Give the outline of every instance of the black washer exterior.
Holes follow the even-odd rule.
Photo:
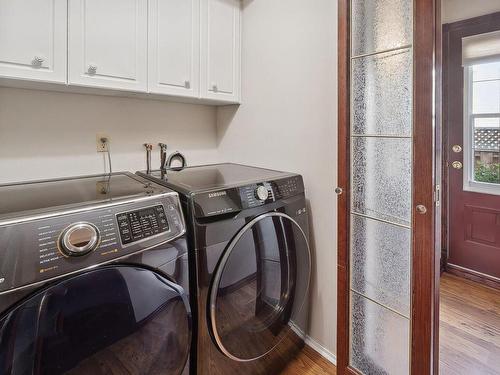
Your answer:
[[[302,176],[232,164],[223,164],[188,168],[178,171],[153,171],[151,175],[140,172],[138,174],[179,192],[187,223],[190,266],[192,306],[197,308],[196,347],[193,346],[192,365],[197,367],[197,373],[203,375],[227,375],[231,374],[266,375],[278,374],[305,343],[303,332],[307,330],[308,294],[311,261],[307,240],[309,235],[307,210]],[[269,244],[275,243],[275,263],[280,263],[279,257],[285,247],[300,254],[300,261],[295,265],[300,277],[293,281],[295,298],[283,298],[283,288],[277,288],[274,298],[258,298],[250,301],[255,312],[255,316],[241,322],[253,334],[240,336],[237,344],[229,332],[219,343],[212,323],[223,322],[219,332],[229,331],[230,320],[212,319],[210,301],[214,285],[217,269],[224,267],[221,284],[229,284],[216,293],[234,307],[234,296],[248,287],[257,295],[266,297],[265,280],[257,265],[257,271],[238,271],[244,263],[245,249],[251,254],[246,260],[251,264],[266,264],[259,260],[264,252],[255,249],[265,242]],[[259,306],[277,307],[284,301],[278,317],[274,317],[271,312],[258,313]],[[248,230],[248,235],[240,233],[253,219],[265,224],[261,228]],[[258,186],[265,186],[269,192],[267,199],[259,200],[254,193]],[[272,350],[259,356],[259,348],[249,348],[258,344],[259,337],[267,341],[261,347]],[[234,261],[228,256],[227,264],[221,265],[225,254],[233,249]],[[261,317],[273,320],[260,327],[257,323]],[[278,348],[267,342],[279,336]],[[240,234],[240,242],[249,241],[249,245],[237,244],[231,249]],[[282,285],[288,276],[283,270],[280,274]],[[234,268],[234,281],[225,271]],[[295,330],[290,327],[289,318],[295,321]],[[237,352],[230,352],[239,346],[243,349]],[[277,217],[266,218],[271,213]],[[261,293],[256,293],[255,284]],[[272,258],[266,265],[274,263]],[[245,178],[246,172],[252,178]],[[225,306],[215,306],[216,310]]]
[[[64,206],[53,206],[36,199],[30,204],[19,198],[19,203],[11,201],[12,219],[7,210],[0,214],[0,374],[61,374],[67,372],[77,374],[138,374],[187,375],[189,371],[189,359],[192,336],[192,314],[189,302],[189,276],[185,227],[177,194],[132,174],[120,173],[110,176],[91,176],[26,184],[0,185],[0,202],[3,198],[16,199],[16,193],[32,196],[34,191],[51,202],[60,201]],[[62,230],[73,222],[90,222],[99,229],[103,238],[96,250],[75,258],[58,251],[58,237]],[[124,212],[137,213],[142,223],[142,237],[130,242],[120,240],[118,216]],[[102,184],[106,184],[107,191],[100,191]],[[168,224],[161,223],[161,219],[166,217]],[[70,189],[75,187],[80,191],[74,192]],[[82,197],[91,197],[87,202]]]

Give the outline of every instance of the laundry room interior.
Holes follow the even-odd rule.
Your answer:
[[[500,138],[500,6],[496,0],[479,0],[475,9],[462,0],[0,0],[0,374],[286,375],[301,374],[500,374],[500,235],[499,167]],[[485,116],[489,149],[479,150],[475,125],[468,147],[466,131],[454,140],[451,118],[464,118],[462,108],[454,115],[451,80],[453,48],[446,50],[446,40],[452,40],[454,29],[458,38],[491,33],[479,57],[471,58],[471,67],[493,64],[487,79],[498,84],[484,95],[494,97],[485,114],[470,113],[473,118]],[[465,206],[489,216],[464,225],[464,231],[487,247],[482,263],[471,266],[470,257],[454,250],[455,238],[462,238],[450,214],[466,217],[470,212],[454,211],[462,193],[462,171],[468,170],[466,157],[452,150],[460,142],[465,151],[470,147],[472,176],[476,166],[492,180],[471,182],[486,183],[481,199]],[[489,26],[465,33],[466,21]],[[471,304],[460,313],[460,289]]]

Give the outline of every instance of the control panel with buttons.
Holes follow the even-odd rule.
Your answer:
[[[303,186],[302,179],[298,176],[279,180],[275,180],[270,182],[258,183],[259,184],[245,186],[240,188],[240,192],[242,204],[242,208],[251,208],[274,202],[277,200],[286,198],[297,194],[303,192]]]
[[[163,205],[158,205],[131,212],[127,212],[116,215],[121,239],[122,244],[125,245],[145,239],[169,231],[169,226]]]
[[[302,177],[298,175],[294,175],[289,177],[263,182],[257,182],[252,184],[220,190],[198,193],[194,197],[194,211],[196,217],[211,217],[226,214],[231,214],[245,209],[258,207],[284,199],[295,196],[304,192],[304,187]]]
[[[163,244],[184,234],[185,226],[178,194],[171,192],[141,200],[100,206],[86,211],[70,212],[44,218],[23,221],[12,225],[0,225],[0,257],[4,266],[0,276],[0,296],[20,288],[49,280],[104,263],[108,263]],[[23,263],[24,267],[20,270],[16,265]]]

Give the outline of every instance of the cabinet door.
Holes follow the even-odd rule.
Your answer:
[[[239,0],[201,0],[201,97],[231,102],[239,102],[241,81],[240,74],[241,69],[240,58],[241,32],[240,28],[241,6]]]
[[[66,83],[66,65],[67,11],[67,0],[0,0],[0,77]]]
[[[147,91],[147,0],[69,0],[69,84],[133,91]]]
[[[149,0],[149,91],[153,93],[193,97],[199,97],[199,39],[200,23],[199,14],[200,0]]]

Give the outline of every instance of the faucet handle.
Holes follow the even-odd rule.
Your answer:
[[[164,171],[166,167],[167,149],[167,144],[163,143],[159,143],[160,151],[160,168],[163,172]]]
[[[146,154],[147,174],[150,174],[151,172],[151,152],[153,148],[153,145],[148,143],[145,143],[144,146],[146,149]]]

